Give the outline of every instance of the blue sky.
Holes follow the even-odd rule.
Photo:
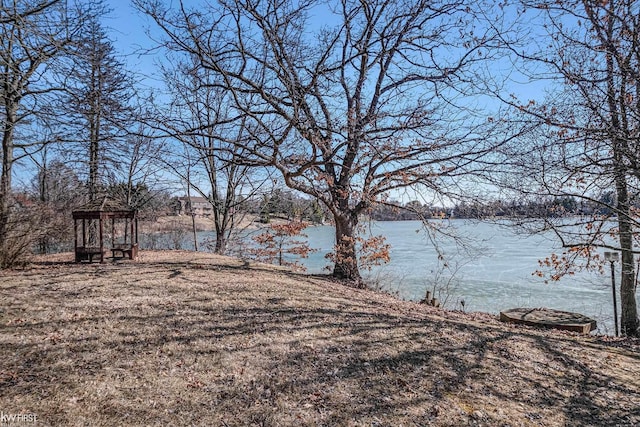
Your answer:
[[[153,47],[154,43],[149,38],[145,32],[149,28],[154,31],[154,25],[147,17],[140,14],[133,6],[129,0],[105,0],[105,4],[112,10],[107,17],[103,20],[103,24],[107,29],[110,39],[114,42],[114,46],[129,70],[138,73],[148,74],[154,72],[155,66],[153,56],[143,54],[143,50]]]
[[[153,47],[155,43],[147,36],[147,31],[160,33],[155,24],[146,16],[138,12],[132,5],[130,0],[105,0],[105,4],[112,10],[103,22],[118,53],[130,71],[148,76],[155,72],[157,62],[163,58],[158,58],[158,52],[145,56],[142,51]],[[525,77],[513,72],[510,88],[523,99],[535,98],[539,100],[543,94],[546,83],[539,82],[535,85],[527,81]],[[504,69],[512,64],[506,63],[498,63],[493,67],[496,72],[504,73],[509,71]],[[145,78],[146,85],[157,87],[161,84]],[[167,0],[174,7],[178,5],[178,1]],[[192,5],[199,0],[193,0],[186,4]],[[327,20],[317,19],[318,23]]]
[[[124,50],[130,53],[136,49],[138,44],[147,43],[147,38],[144,33],[144,27],[142,24],[144,20],[136,11],[129,0],[106,0],[105,3],[112,10],[104,21],[104,25],[110,29],[109,33],[116,44],[119,50]]]

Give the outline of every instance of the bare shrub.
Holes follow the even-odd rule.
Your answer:
[[[169,229],[167,235],[169,242],[170,249],[179,250],[185,249],[184,248],[188,231],[184,226],[176,221],[171,221]]]
[[[14,208],[9,210],[5,239],[0,242],[0,269],[11,268],[26,265],[34,247],[46,233],[46,227],[41,226],[46,223],[46,211],[38,206],[15,205]]]

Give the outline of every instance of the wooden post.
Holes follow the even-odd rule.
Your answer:
[[[104,251],[103,230],[103,222],[101,217],[99,220],[99,235],[100,255],[100,262],[104,264]]]
[[[75,257],[75,261],[78,262],[80,261],[78,251],[78,228],[77,219],[74,218],[74,247]]]
[[[194,248],[197,253],[198,250],[198,246],[197,233],[195,217],[196,214],[192,212],[191,214],[192,220],[192,227],[194,242]],[[282,265],[282,261],[280,261],[280,265]]]
[[[614,261],[611,261],[610,264],[611,268],[612,288],[613,300],[614,318],[615,332],[615,336],[618,337],[619,335],[618,321],[617,306],[616,290],[615,281],[615,274]]]

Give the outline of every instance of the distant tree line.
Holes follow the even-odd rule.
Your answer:
[[[508,201],[503,200],[489,201],[474,201],[457,203],[449,207],[433,206],[414,200],[404,204],[397,202],[391,202],[377,205],[368,213],[368,218],[379,221],[424,220],[450,218],[464,219],[521,218],[555,218],[575,216],[591,216],[595,215],[608,216],[614,214],[615,194],[611,191],[602,195],[600,200],[584,200],[571,196],[538,198],[534,201],[521,199]],[[634,206],[640,209],[640,199]]]
[[[609,216],[616,213],[614,212],[615,194],[608,192],[602,195],[600,200],[585,200],[571,196],[553,197],[542,197],[532,200],[494,201],[456,204],[451,211],[451,216],[458,218],[468,218],[477,219],[501,217],[506,218],[558,218],[576,216]],[[637,206],[640,207],[640,199]]]

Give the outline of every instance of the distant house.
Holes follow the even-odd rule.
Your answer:
[[[175,213],[178,215],[192,215],[204,217],[209,217],[212,215],[213,211],[211,203],[205,198],[201,197],[177,197],[175,205]]]

